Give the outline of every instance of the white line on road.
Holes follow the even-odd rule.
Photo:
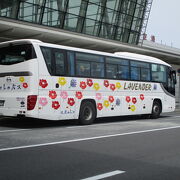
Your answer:
[[[83,179],[81,180],[98,180],[109,177],[124,173],[126,172],[124,171],[117,170],[115,171],[114,171],[106,173],[91,177]]]
[[[77,142],[84,141],[99,139],[114,137],[129,135],[145,133],[159,131],[161,131],[175,129],[180,128],[180,126],[172,126],[174,127],[169,127],[154,129],[139,131],[125,133],[115,134],[99,136],[86,138],[82,138],[69,140],[54,142],[38,144],[22,146],[18,146],[5,148],[1,148],[0,151],[0,152],[5,151],[14,150],[30,148],[46,146],[62,144]]]
[[[21,131],[32,130],[30,129],[12,129],[14,130],[10,129],[12,130],[1,130],[0,133],[13,132],[17,132]]]

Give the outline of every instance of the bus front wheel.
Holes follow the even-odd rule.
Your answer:
[[[159,118],[161,111],[162,108],[160,102],[158,101],[154,101],[152,109],[151,117],[152,119],[156,119]]]
[[[90,101],[85,101],[83,102],[82,102],[80,110],[79,119],[79,123],[82,125],[88,125],[93,123],[96,118],[96,111],[94,103],[93,103]]]

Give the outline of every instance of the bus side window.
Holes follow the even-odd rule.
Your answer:
[[[73,76],[75,75],[75,68],[74,57],[74,55],[75,57],[74,52],[72,52],[68,51],[67,53],[68,67],[68,75]]]
[[[152,64],[151,71],[152,69],[152,81],[159,82],[164,82],[165,84],[166,80],[166,70],[165,66],[156,64]]]
[[[48,70],[51,75],[52,73],[52,49],[47,47],[41,47],[42,53],[45,60],[46,65]]]
[[[56,50],[54,52],[55,64],[56,70],[55,75],[64,75],[65,74],[64,65],[64,61],[65,57],[64,59],[64,53],[62,51]]]

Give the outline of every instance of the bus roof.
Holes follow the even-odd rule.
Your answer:
[[[85,49],[72,47],[69,46],[59,45],[49,43],[45,43],[39,40],[31,39],[21,39],[19,40],[8,41],[1,43],[0,42],[0,47],[5,46],[7,46],[12,43],[13,44],[18,44],[29,43],[41,45],[45,46],[50,47],[65,49],[73,51],[88,53],[90,53],[98,55],[103,55],[113,57],[119,57],[121,58],[135,60],[145,62],[149,62],[153,63],[162,64],[167,66],[171,66],[169,64],[157,58],[149,56],[137,54],[136,53],[122,52],[109,53],[105,52],[98,51]]]

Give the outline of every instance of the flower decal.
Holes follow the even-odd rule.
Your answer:
[[[126,96],[126,101],[129,103],[131,100],[130,96]]]
[[[97,109],[101,111],[103,108],[103,107],[102,103],[97,103]]]
[[[82,99],[83,95],[82,96],[82,92],[78,91],[76,93],[76,98],[78,99]]]
[[[100,88],[100,87],[99,83],[94,83],[93,87],[97,92]]]
[[[116,88],[115,84],[110,84],[110,88],[113,92]]]
[[[21,83],[25,81],[24,77],[20,77],[19,80]]]
[[[52,104],[52,108],[54,108],[56,110],[60,108],[60,105],[58,101],[53,101]]]
[[[142,94],[140,94],[140,98],[143,102],[144,98],[144,95]]]
[[[46,106],[48,103],[47,98],[40,98],[39,100],[39,104],[43,106]]]
[[[86,89],[87,85],[86,86],[86,82],[82,81],[81,83],[80,81],[80,86],[82,89]]]
[[[43,87],[41,88],[46,88],[48,85],[47,81],[43,79],[40,79],[39,84],[39,86]]]
[[[26,88],[24,89],[28,88],[28,84],[27,83],[23,83],[23,88]]]
[[[104,85],[106,88],[109,87],[109,81],[108,80],[104,80]]]
[[[109,100],[111,104],[112,103],[114,102],[114,97],[113,96],[109,96]]]
[[[102,97],[101,93],[96,93],[96,98],[97,100],[101,100],[102,98]]]
[[[62,99],[67,99],[68,95],[67,91],[61,91],[60,95]]]
[[[132,104],[130,108],[132,112],[133,110],[133,113],[136,109],[137,108],[133,105]]]
[[[103,103],[106,108],[109,107],[110,104],[108,100],[105,100],[104,103]]]
[[[87,79],[87,84],[90,88],[93,84],[93,83],[92,79]]]
[[[70,82],[70,86],[72,87],[76,87],[77,85],[77,80],[76,79],[72,79]]]
[[[51,99],[55,99],[57,96],[57,95],[56,91],[49,91],[49,96]]]
[[[75,104],[74,98],[68,98],[68,103],[71,107],[72,106]]]
[[[134,97],[133,96],[132,101],[135,105],[137,103],[137,99]]]
[[[120,102],[121,103],[119,98],[117,98],[116,101],[116,105],[119,106],[120,106]]]
[[[116,84],[116,88],[119,89],[122,87],[120,82],[117,82]]]
[[[67,82],[65,78],[64,77],[60,77],[58,80],[58,83],[62,86],[64,86]]]

